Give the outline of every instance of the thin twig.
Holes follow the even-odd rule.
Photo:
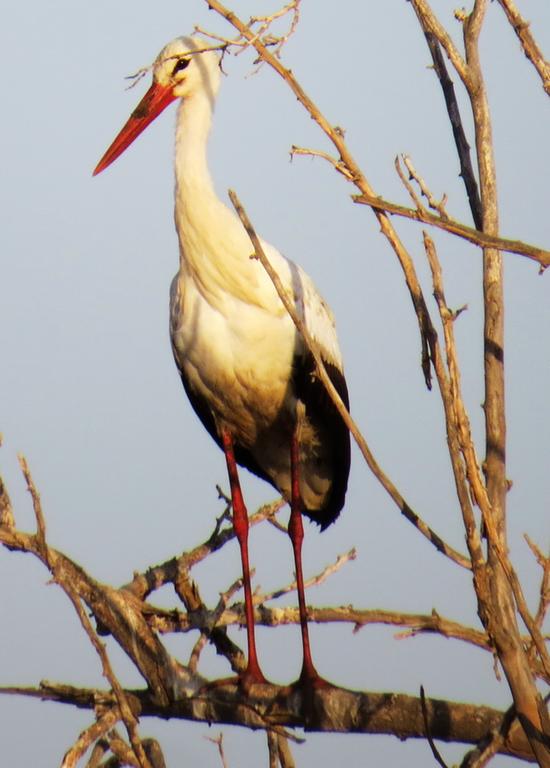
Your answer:
[[[115,765],[130,766],[133,768],[140,768],[140,764],[136,759],[136,757],[128,743],[124,740],[114,727],[107,736],[110,750],[113,753]]]
[[[94,743],[94,744],[89,758],[84,768],[110,768],[102,760],[109,751],[109,744],[106,738],[101,738]]]
[[[356,549],[354,547],[346,553],[338,556],[335,562],[325,567],[321,572],[305,581],[304,586],[307,589],[321,584],[338,571],[348,562],[355,559],[357,555]],[[277,599],[287,594],[296,590],[297,586],[296,580],[283,587],[268,593],[254,594],[254,604],[262,604],[268,601]]]
[[[0,526],[4,526],[8,528],[15,528],[15,520],[12,506],[10,498],[2,477],[0,477]]]
[[[76,741],[65,754],[61,764],[61,768],[76,768],[80,760],[93,743],[103,736],[120,720],[121,716],[119,708],[115,706],[108,709],[99,716],[95,722],[82,731]]]
[[[394,161],[394,166],[401,180],[413,202],[415,205],[415,209],[421,214],[427,212],[425,207],[416,193],[413,186],[406,177],[401,167],[399,157],[396,157]]]
[[[318,157],[323,159],[330,163],[333,167],[349,181],[353,181],[353,176],[345,164],[329,153],[324,151],[308,148],[300,147],[296,145],[292,145],[290,152],[291,160],[296,156],[303,156]]]
[[[228,764],[225,755],[223,745],[223,734],[224,733],[220,732],[217,737],[204,736],[204,738],[217,746],[222,766],[222,768],[228,768]]]
[[[62,583],[56,578],[57,583],[61,586],[73,604],[82,625],[100,658],[104,675],[109,682],[116,697],[120,710],[120,714],[125,726],[135,755],[140,768],[152,768],[144,750],[137,729],[138,722],[126,697],[124,690],[120,684],[113,670],[104,645],[99,639],[86,613],[83,608],[79,597],[67,583]]]
[[[250,238],[256,256],[270,277],[282,302],[315,361],[318,375],[343,420],[353,436],[370,469],[401,510],[402,514],[441,552],[458,564],[465,568],[471,567],[468,559],[445,543],[411,508],[379,465],[367,444],[357,425],[349,413],[326,371],[317,343],[311,336],[297,312],[292,301],[266,256],[259,239],[243,207],[234,191],[229,189],[229,196]]]
[[[57,559],[52,556],[46,540],[46,526],[41,504],[40,495],[35,485],[27,462],[24,456],[20,455],[19,462],[32,500],[37,526],[36,542],[38,550],[44,562],[49,569],[55,581],[65,593],[73,605],[82,626],[100,658],[104,675],[111,685],[117,699],[119,708],[137,759],[141,768],[151,768],[150,764],[144,751],[137,730],[137,721],[127,700],[123,690],[113,670],[104,645],[99,639],[82,605],[80,597],[59,567]]]
[[[26,482],[27,488],[31,496],[37,527],[37,540],[39,547],[43,550],[46,561],[48,562],[47,554],[48,550],[46,542],[46,527],[41,502],[40,495],[34,483],[26,458],[21,453],[18,458],[21,469]]]
[[[222,16],[246,38],[250,41],[262,59],[267,62],[278,75],[282,77],[297,98],[335,147],[343,165],[347,167],[354,184],[360,193],[374,198],[374,191],[352,155],[344,139],[344,131],[339,127],[334,125],[327,119],[300,85],[291,70],[283,66],[278,58],[271,53],[254,35],[244,22],[217,0],[208,3],[210,8]],[[381,231],[392,247],[400,263],[411,298],[417,316],[422,346],[426,347],[425,335],[427,331],[427,309],[423,303],[420,283],[411,257],[385,212],[373,206],[372,210],[380,225]],[[422,368],[427,387],[430,388],[430,369],[423,364]],[[407,512],[401,506],[403,514]]]
[[[199,636],[192,649],[187,665],[190,671],[194,673],[197,671],[199,659],[202,652],[206,646],[208,642],[209,638],[207,633],[202,631]]]
[[[411,0],[411,5],[417,16],[421,25],[425,32],[429,33],[436,38],[444,49],[453,66],[463,81],[470,83],[470,73],[464,58],[455,45],[451,37],[437,18],[426,0]]]
[[[255,16],[250,18],[247,27],[250,33],[250,37],[240,34],[235,38],[229,38],[206,30],[199,25],[195,25],[194,31],[216,41],[218,45],[213,49],[222,49],[224,52],[233,48],[237,48],[235,55],[239,55],[256,42],[261,42],[261,44],[272,49],[274,55],[279,58],[283,47],[294,33],[299,22],[301,0],[291,0],[288,4],[271,14],[264,16]],[[267,34],[274,23],[289,14],[293,15],[287,31],[281,35]]]
[[[525,55],[531,62],[540,76],[545,92],[550,96],[550,62],[546,61],[530,30],[530,24],[523,18],[512,0],[497,0],[505,13],[519,40]]]
[[[424,231],[424,247],[432,275],[433,291],[443,329],[447,369],[443,371],[442,362],[438,353],[435,366],[444,408],[450,455],[466,533],[466,539],[476,578],[483,578],[485,560],[471,500],[474,499],[484,514],[484,519],[488,517],[486,495],[480,467],[471,433],[470,424],[462,396],[460,378],[460,368],[458,363],[454,333],[454,315],[449,309],[446,302],[441,267],[433,240]],[[465,483],[466,478],[469,484],[470,494],[466,490]],[[462,456],[463,464],[458,455],[458,450]]]
[[[370,206],[375,211],[381,211],[432,226],[464,239],[480,248],[493,247],[501,251],[523,256],[538,263],[541,274],[550,264],[550,251],[520,240],[491,235],[478,229],[467,226],[447,214],[445,218],[430,212],[422,206],[418,208],[410,208],[398,204],[377,195],[363,193],[358,195],[352,195],[352,199],[356,203]],[[327,161],[342,175],[349,181],[355,181],[355,176],[346,163],[323,151],[293,145],[291,149],[291,156],[299,155],[304,156],[318,157]]]
[[[482,230],[482,212],[478,186],[473,169],[469,144],[466,137],[455,92],[453,83],[448,73],[444,58],[441,53],[440,43],[435,35],[428,29],[425,15],[417,14],[420,22],[423,27],[427,43],[432,57],[434,68],[442,89],[457,151],[460,165],[460,174],[464,182],[474,223],[477,230]]]
[[[508,239],[482,232],[463,224],[452,218],[443,219],[439,216],[431,213],[424,208],[409,208],[396,204],[381,197],[362,194],[352,196],[355,203],[367,205],[376,210],[386,211],[387,213],[424,223],[460,237],[481,248],[495,248],[501,251],[517,254],[533,260],[539,264],[541,273],[550,266],[550,251],[516,240]]]
[[[235,534],[232,525],[225,528],[220,528],[220,523],[228,519],[225,510],[221,517],[217,519],[214,531],[206,541],[196,547],[158,565],[153,566],[143,573],[135,573],[132,581],[122,587],[141,599],[145,599],[150,592],[168,583],[176,583],[180,573],[188,571],[213,553],[218,551],[235,538]],[[256,512],[249,517],[249,525],[254,526],[276,515],[286,503],[282,498],[263,506]]]
[[[529,611],[518,576],[507,555],[499,545],[495,549],[497,556],[511,588],[518,611],[532,638],[534,645],[538,651],[539,657],[545,671],[546,681],[550,685],[550,654],[548,653],[544,639],[537,623]]]
[[[401,157],[409,173],[410,178],[416,181],[421,191],[422,196],[426,198],[430,207],[437,212],[443,219],[447,219],[448,215],[445,206],[448,197],[445,194],[439,202],[434,197],[426,183],[415,168],[409,155],[402,154]]]
[[[539,593],[539,603],[535,619],[536,624],[541,630],[550,602],[550,557],[545,556],[542,551],[530,538],[527,534],[523,534],[525,539],[542,570],[542,576]]]
[[[510,733],[511,729],[514,724],[518,727],[515,708],[513,705],[503,714],[502,720],[498,727],[492,728],[474,749],[466,753],[461,763],[460,768],[483,768],[498,752]]]
[[[420,689],[420,697],[423,720],[424,720],[425,732],[430,748],[435,759],[442,768],[448,768],[437,748],[432,737],[427,708],[424,688],[421,684]]]
[[[275,733],[268,729],[266,732],[268,750],[269,764],[269,768],[278,768],[279,764],[279,756],[278,741]]]
[[[278,744],[278,757],[281,768],[295,768],[296,766],[290,747],[288,736],[284,735],[277,731],[276,736]]]

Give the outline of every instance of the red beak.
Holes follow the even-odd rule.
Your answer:
[[[95,168],[93,175],[97,175],[115,161],[160,113],[173,101],[177,98],[173,93],[172,87],[160,85],[154,81],[153,83],[113,142]]]

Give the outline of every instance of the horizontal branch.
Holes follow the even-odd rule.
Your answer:
[[[442,218],[438,215],[432,214],[424,208],[410,208],[396,204],[381,197],[362,194],[352,196],[355,203],[367,205],[374,209],[379,210],[436,227],[467,240],[477,246],[483,248],[495,248],[501,251],[522,255],[539,263],[542,271],[550,265],[550,251],[517,240],[513,240],[490,235],[463,224],[452,218]]]
[[[504,713],[493,708],[426,698],[426,719],[423,715],[420,697],[394,693],[356,692],[328,685],[314,691],[309,721],[304,721],[301,696],[296,689],[267,684],[253,686],[248,695],[243,696],[235,683],[205,688],[200,694],[161,707],[143,690],[125,692],[136,716],[153,716],[209,723],[239,725],[250,728],[289,728],[304,727],[310,732],[362,733],[396,735],[401,739],[418,738],[424,739],[427,725],[433,738],[448,742],[476,744],[501,723]],[[115,704],[113,696],[107,691],[79,688],[44,681],[39,688],[16,687],[0,688],[0,694],[20,695],[58,702],[93,711],[99,702],[106,706]],[[533,756],[524,734],[518,729],[500,744],[499,752],[533,762]]]
[[[63,579],[71,584],[74,590],[92,612],[102,632],[109,632],[129,657],[155,694],[159,702],[167,702],[180,690],[194,690],[202,684],[202,679],[192,674],[171,656],[151,629],[142,614],[142,603],[126,589],[118,590],[95,580],[63,553],[51,547],[44,549],[39,536],[0,526],[0,543],[12,550],[26,552],[37,557],[48,567],[54,568],[57,575],[62,574]]]
[[[167,583],[172,583],[176,585],[182,573],[186,572],[235,538],[235,533],[232,525],[222,529],[222,523],[226,515],[222,515],[218,520],[215,529],[207,541],[176,557],[171,558],[163,563],[153,566],[143,573],[137,572],[131,582],[127,583],[123,588],[143,600],[151,592],[160,588]],[[265,520],[274,520],[275,516],[286,503],[285,499],[279,499],[263,506],[256,512],[249,517],[249,524],[251,528]]]
[[[376,609],[360,609],[349,606],[321,607],[308,606],[308,619],[310,623],[343,623],[353,625],[355,632],[370,624],[381,624],[403,628],[411,635],[423,633],[437,633],[445,637],[463,641],[485,650],[492,651],[485,633],[441,616],[435,612],[428,614],[412,614]],[[195,613],[187,613],[170,609],[161,609],[145,604],[143,612],[153,629],[163,634],[174,632],[204,631],[211,627],[213,611],[203,611]],[[272,626],[299,624],[300,619],[298,608],[291,606],[273,608],[262,605],[255,605],[255,625]],[[239,603],[230,606],[216,617],[216,627],[243,626],[245,621],[243,604]]]

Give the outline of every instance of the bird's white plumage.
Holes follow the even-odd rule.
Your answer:
[[[288,446],[296,418],[297,397],[291,385],[295,361],[305,355],[304,345],[261,263],[250,257],[254,248],[238,217],[216,196],[208,169],[206,147],[220,75],[218,57],[213,53],[195,53],[206,46],[199,38],[179,38],[165,47],[155,62],[153,76],[161,85],[172,85],[174,95],[182,97],[177,115],[175,220],[180,243],[180,268],[171,287],[170,331],[174,355],[189,394],[208,407],[218,429],[227,427],[237,443],[250,453],[265,475],[288,497],[290,493],[290,458]],[[332,314],[306,273],[267,243],[262,243],[267,256],[327,362],[342,371],[342,362]],[[304,420],[301,443],[302,472],[301,491],[306,508],[314,510],[322,507],[330,490],[333,458],[322,426]],[[174,72],[174,63],[187,53],[191,62],[180,72]]]
[[[290,502],[291,509],[288,530],[293,545],[304,658],[299,682],[312,688],[323,683],[313,664],[308,633],[301,550],[303,537],[302,512],[320,524],[322,530],[335,520],[344,504],[350,463],[350,435],[322,384],[317,380],[313,357],[297,332],[267,273],[252,255],[252,245],[239,219],[215,194],[206,159],[206,147],[220,75],[217,57],[198,38],[178,38],[163,49],[154,64],[152,84],[96,167],[94,175],[107,168],[174,99],[180,97],[176,134],[176,159],[175,221],[180,245],[180,268],[172,283],[170,297],[170,334],[175,359],[192,406],[208,431],[224,451],[230,482],[234,529],[241,551],[249,659],[239,678],[243,686],[266,682],[258,662],[254,634],[254,619],[248,550],[248,520],[236,467],[238,462],[278,488]],[[316,340],[330,379],[347,406],[348,397],[332,314],[307,275],[265,242],[264,251],[311,336]]]

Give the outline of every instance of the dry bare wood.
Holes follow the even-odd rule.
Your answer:
[[[114,760],[141,768],[165,766],[160,747],[137,733],[138,719],[144,715],[265,729],[270,764],[292,768],[294,761],[289,748],[296,727],[319,732],[381,733],[428,740],[437,761],[443,764],[433,739],[474,745],[461,762],[464,768],[480,768],[496,754],[511,755],[546,766],[550,765],[548,712],[537,688],[537,679],[550,679],[550,664],[542,628],[550,597],[550,561],[534,543],[529,543],[543,571],[537,613],[531,615],[508,552],[506,534],[506,422],[504,380],[503,250],[535,260],[543,271],[550,263],[550,251],[499,236],[496,168],[493,153],[491,119],[477,44],[485,19],[488,0],[475,0],[471,13],[460,12],[464,35],[463,53],[424,0],[410,0],[424,32],[447,106],[475,227],[469,227],[448,215],[445,198],[438,202],[409,160],[404,160],[414,186],[398,168],[414,207],[407,208],[378,197],[350,152],[342,131],[331,125],[281,60],[282,49],[299,24],[300,0],[294,0],[270,15],[258,15],[244,22],[217,0],[207,0],[209,6],[238,31],[235,39],[209,33],[215,49],[241,52],[253,46],[258,55],[257,63],[273,67],[332,143],[336,156],[320,150],[292,147],[292,154],[320,156],[357,188],[353,201],[371,207],[402,268],[417,317],[422,344],[422,370],[428,388],[434,371],[443,407],[450,459],[465,532],[467,556],[453,549],[419,517],[379,465],[360,430],[332,387],[317,349],[266,258],[253,226],[234,192],[229,195],[251,239],[251,252],[268,272],[286,308],[317,362],[317,372],[360,448],[366,463],[406,518],[453,564],[471,571],[483,631],[467,627],[437,614],[419,615],[345,607],[309,608],[310,621],[351,623],[355,630],[376,622],[401,627],[403,638],[429,632],[472,644],[497,656],[509,683],[513,703],[505,713],[482,706],[391,693],[350,691],[331,684],[314,692],[313,707],[305,705],[299,688],[269,684],[252,686],[246,694],[233,682],[209,686],[198,670],[202,650],[209,641],[237,673],[246,666],[243,651],[226,633],[229,626],[244,623],[242,605],[232,602],[240,582],[229,585],[213,608],[206,605],[190,571],[234,538],[227,508],[206,543],[139,574],[119,589],[98,582],[64,554],[48,546],[40,497],[24,459],[21,465],[33,503],[38,530],[32,534],[17,530],[8,494],[0,479],[0,542],[9,549],[29,553],[40,559],[70,600],[99,658],[109,689],[103,690],[43,682],[39,687],[0,687],[0,693],[38,698],[89,710],[94,719],[66,752],[62,766],[74,766],[91,750],[89,765],[99,765],[110,751]],[[443,339],[441,344],[411,256],[390,220],[390,214],[416,220],[465,239],[483,250],[485,414],[485,459],[480,460],[461,391],[461,374],[453,331],[458,313],[447,306],[441,267],[433,240],[424,232],[424,242]],[[512,0],[498,0],[548,92],[548,65]],[[255,597],[256,621],[270,627],[299,622],[298,610],[264,605],[296,588],[293,583]],[[144,690],[127,690],[117,681],[101,636],[112,636],[146,682]],[[475,133],[474,161],[442,50],[459,77],[469,98]],[[175,659],[163,644],[163,634],[191,631],[200,633],[187,664]],[[184,609],[164,610],[153,606],[148,598],[164,584],[173,584]],[[281,501],[251,515],[250,525],[274,521]],[[311,581],[323,580],[352,557],[350,552]],[[271,27],[282,19],[290,19],[287,29],[276,35]],[[118,722],[126,726],[127,742],[115,729]],[[225,760],[221,736],[216,740],[222,764]],[[528,631],[520,632],[519,617]],[[96,622],[95,630],[86,609]]]
[[[420,698],[391,692],[357,692],[331,686],[316,692],[314,709],[309,720],[305,724],[301,697],[285,688],[268,684],[254,686],[246,699],[235,684],[222,688],[214,688],[202,694],[179,700],[167,706],[159,706],[146,690],[127,690],[126,694],[136,715],[190,720],[212,724],[226,724],[275,730],[303,727],[309,732],[353,733],[398,735],[400,739],[424,739],[427,720],[432,738],[447,742],[476,744],[499,726],[505,713],[483,706],[450,702],[431,698],[425,698],[426,712],[424,717]],[[99,700],[106,706],[115,701],[111,692],[43,682],[39,688],[14,687],[0,689],[0,693],[26,696],[65,704],[87,710],[92,709]],[[534,760],[529,744],[522,731],[518,730],[500,745],[498,753],[514,756],[530,762]]]
[[[485,419],[485,455],[482,479],[477,460],[470,461],[470,485],[476,489],[475,499],[482,511],[487,545],[486,559],[482,554],[479,543],[472,567],[479,615],[488,632],[509,683],[518,716],[541,765],[550,765],[550,752],[545,744],[550,736],[550,724],[547,710],[537,689],[527,654],[520,637],[517,615],[525,612],[542,664],[547,664],[546,652],[522,600],[507,553],[506,538],[506,496],[508,489],[506,474],[506,418],[504,388],[504,312],[502,255],[497,246],[483,246],[484,329]],[[471,13],[462,12],[459,16],[463,24],[464,56],[460,53],[426,1],[412,0],[412,5],[430,42],[435,38],[444,49],[462,81],[469,97],[473,120],[477,168],[480,183],[479,204],[474,207],[474,215],[481,225],[482,231],[492,237],[498,237],[499,229],[496,173],[493,149],[491,118],[479,55],[478,43],[487,8],[487,0],[475,0]],[[308,112],[334,144],[340,156],[332,164],[371,198],[375,195],[348,151],[341,131],[333,128],[299,85],[292,73],[271,56],[267,48],[251,36],[243,23],[216,0],[209,5],[231,23],[256,49],[261,57],[281,75]],[[427,325],[432,327],[411,259],[382,211],[374,209],[383,232],[389,240],[404,271],[423,336]],[[471,435],[462,429],[463,443],[462,450],[476,457]],[[460,155],[467,145],[457,146]],[[469,538],[476,537],[470,525]]]
[[[92,745],[106,738],[110,749],[121,752],[124,745],[107,736],[117,721],[124,722],[119,703],[124,701],[136,722],[144,714],[265,728],[274,732],[287,765],[293,765],[284,741],[292,734],[286,729],[300,726],[319,731],[395,732],[397,722],[400,737],[421,738],[425,727],[420,699],[398,695],[355,692],[332,686],[315,698],[315,718],[306,721],[300,694],[293,689],[274,685],[258,686],[245,698],[237,685],[205,688],[203,679],[174,660],[162,646],[154,628],[156,611],[142,599],[150,593],[151,585],[144,587],[145,576],[136,575],[133,585],[142,585],[140,598],[126,586],[117,590],[98,583],[63,554],[48,546],[45,536],[45,522],[42,514],[43,532],[25,533],[8,526],[0,526],[0,541],[7,547],[32,554],[40,559],[60,581],[70,582],[74,591],[94,615],[102,634],[111,634],[147,680],[148,690],[138,691],[121,690],[110,674],[111,691],[92,690],[45,682],[38,688],[9,687],[0,689],[0,693],[25,695],[61,702],[96,712],[96,719],[80,736],[66,754],[64,765],[73,766]],[[492,728],[502,715],[494,710],[440,701],[428,701],[430,727],[433,737],[474,743],[478,729]],[[332,613],[332,619],[349,621],[357,627],[376,621],[459,637],[483,647],[484,639],[474,632],[439,617],[401,617],[384,612],[361,612],[348,607]],[[188,624],[202,630],[213,640],[214,633],[225,636],[224,622],[214,623],[187,571],[182,592],[189,607]],[[183,563],[208,550],[213,551],[230,539],[218,527],[206,544],[180,556]],[[500,752],[529,758],[528,743],[520,737],[502,744]],[[150,569],[147,573],[164,574],[153,588],[171,581],[182,581],[179,570],[172,562],[169,568]],[[269,624],[274,626],[290,620],[285,608],[279,617],[273,609]],[[234,648],[229,644],[217,643],[218,650],[234,663]],[[261,622],[270,612],[262,606],[258,606],[258,617]],[[323,619],[323,609],[312,609],[312,620]],[[237,648],[239,664],[244,664],[244,654]],[[142,765],[133,748],[131,752],[137,765]],[[265,520],[266,509],[256,516]],[[40,497],[33,484],[35,500]],[[197,611],[205,622],[201,627]],[[147,739],[139,739],[143,749]],[[467,720],[475,715],[475,724]]]
[[[499,3],[519,40],[525,55],[533,65],[540,77],[545,92],[550,96],[550,62],[545,59],[531,31],[529,22],[523,18],[513,0],[498,0]]]

